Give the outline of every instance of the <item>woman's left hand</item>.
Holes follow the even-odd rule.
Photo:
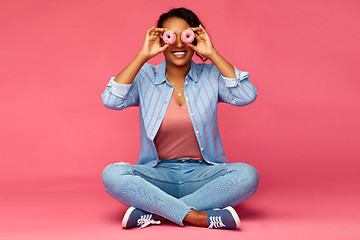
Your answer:
[[[197,41],[197,45],[189,44],[188,45],[190,48],[198,53],[203,56],[210,59],[210,57],[214,52],[215,54],[215,49],[208,34],[201,24],[199,27],[192,28],[188,28],[191,29],[195,34],[195,36]]]

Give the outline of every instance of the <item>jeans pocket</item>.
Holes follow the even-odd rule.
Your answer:
[[[139,171],[135,169],[133,172],[133,174],[141,177],[145,179],[145,180],[156,181],[167,183],[171,183],[176,184],[176,182],[171,180],[169,177],[164,175],[160,173],[156,174],[146,173],[148,172]]]
[[[207,167],[207,169],[203,169],[202,171],[194,171],[190,174],[186,180],[186,182],[191,182],[204,181],[208,180],[210,181],[224,175],[228,172],[226,168],[211,167]]]

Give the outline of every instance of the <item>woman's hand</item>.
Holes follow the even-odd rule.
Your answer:
[[[201,24],[199,27],[192,28],[188,28],[191,29],[195,34],[195,36],[197,41],[197,45],[189,44],[188,45],[190,48],[198,53],[203,56],[210,59],[212,54],[214,54],[216,51],[207,32],[206,31]]]
[[[162,47],[160,43],[160,37],[161,39],[162,35],[166,30],[165,28],[158,28],[152,27],[147,31],[145,40],[142,48],[140,52],[140,54],[148,60],[160,53],[164,51],[169,45],[165,43]]]

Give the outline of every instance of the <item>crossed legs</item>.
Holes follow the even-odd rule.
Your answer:
[[[184,221],[200,226],[206,226],[206,214],[203,210],[218,208],[222,208],[228,206],[235,206],[249,198],[257,190],[259,178],[256,170],[250,165],[243,163],[236,163],[220,165],[209,165],[203,161],[198,163],[183,161],[177,163],[162,161],[155,167],[140,165],[133,165],[125,163],[117,163],[111,164],[104,169],[102,177],[106,191],[113,197],[127,206],[132,206],[154,214],[174,222],[182,226]]]

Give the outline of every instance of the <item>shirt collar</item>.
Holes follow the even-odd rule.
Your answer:
[[[153,78],[153,83],[157,85],[162,83],[167,80],[166,79],[165,69],[166,67],[166,60],[163,61],[163,62],[156,66],[156,77]],[[194,81],[197,82],[198,80],[196,77],[196,72],[195,65],[196,65],[194,61],[192,59],[191,62],[191,67],[188,74],[189,78]]]

